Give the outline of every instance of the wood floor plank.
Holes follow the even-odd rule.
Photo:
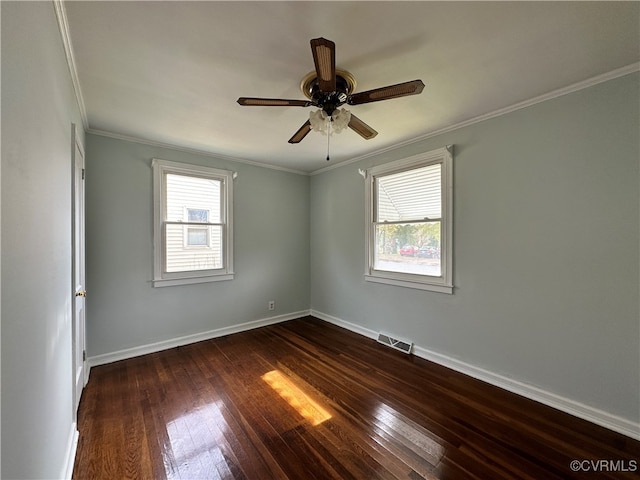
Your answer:
[[[587,473],[571,471],[571,460],[601,460],[619,462],[617,466],[636,467],[633,471],[591,472],[588,478],[609,479],[637,478],[640,459],[640,442],[416,357],[398,352],[374,341],[312,317],[307,317],[93,368],[78,412],[79,439],[73,478],[77,480],[123,479],[328,480],[404,479],[408,480],[463,479],[587,479]]]

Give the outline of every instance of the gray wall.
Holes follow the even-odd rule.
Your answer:
[[[562,396],[635,422],[639,420],[639,243],[639,74],[633,74],[414,144],[399,150],[312,176],[311,187],[311,309],[374,331],[384,330],[411,339],[421,347]],[[454,144],[454,280],[456,288],[453,296],[365,282],[364,182],[356,170],[447,145]]]
[[[309,248],[309,177],[216,158],[88,134],[86,147],[87,231],[87,337],[89,357],[236,325],[273,316],[308,310],[310,301]],[[234,184],[234,280],[193,285],[153,288],[151,284],[153,260],[153,203],[151,162],[153,158],[209,166],[239,172]],[[267,311],[268,300],[276,300],[276,311]]]
[[[1,344],[2,370],[2,478],[60,478],[64,473],[75,419],[72,414],[71,279],[71,123],[81,124],[52,2],[1,2],[2,62],[2,84],[1,233],[2,237],[1,270],[2,328]]]

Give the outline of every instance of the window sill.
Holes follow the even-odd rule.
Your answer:
[[[451,285],[439,284],[415,281],[376,275],[364,274],[365,281],[384,284],[429,291],[448,294],[453,294],[453,286]]]
[[[153,279],[153,288],[183,285],[203,283],[234,280],[234,273],[229,274],[226,274],[210,276],[201,276],[180,278],[162,279]]]

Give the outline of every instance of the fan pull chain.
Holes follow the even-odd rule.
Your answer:
[[[329,161],[330,161],[330,145],[331,129],[331,125],[332,119],[330,116],[329,119],[327,131],[327,153],[326,160]]]

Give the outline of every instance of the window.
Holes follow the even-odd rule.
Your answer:
[[[225,280],[233,279],[232,236],[232,194],[233,172],[154,159],[152,163],[154,178],[154,283],[155,287]]]
[[[367,228],[367,267],[364,280],[452,294],[452,183],[453,179],[451,146],[375,167],[367,172],[366,202]]]

